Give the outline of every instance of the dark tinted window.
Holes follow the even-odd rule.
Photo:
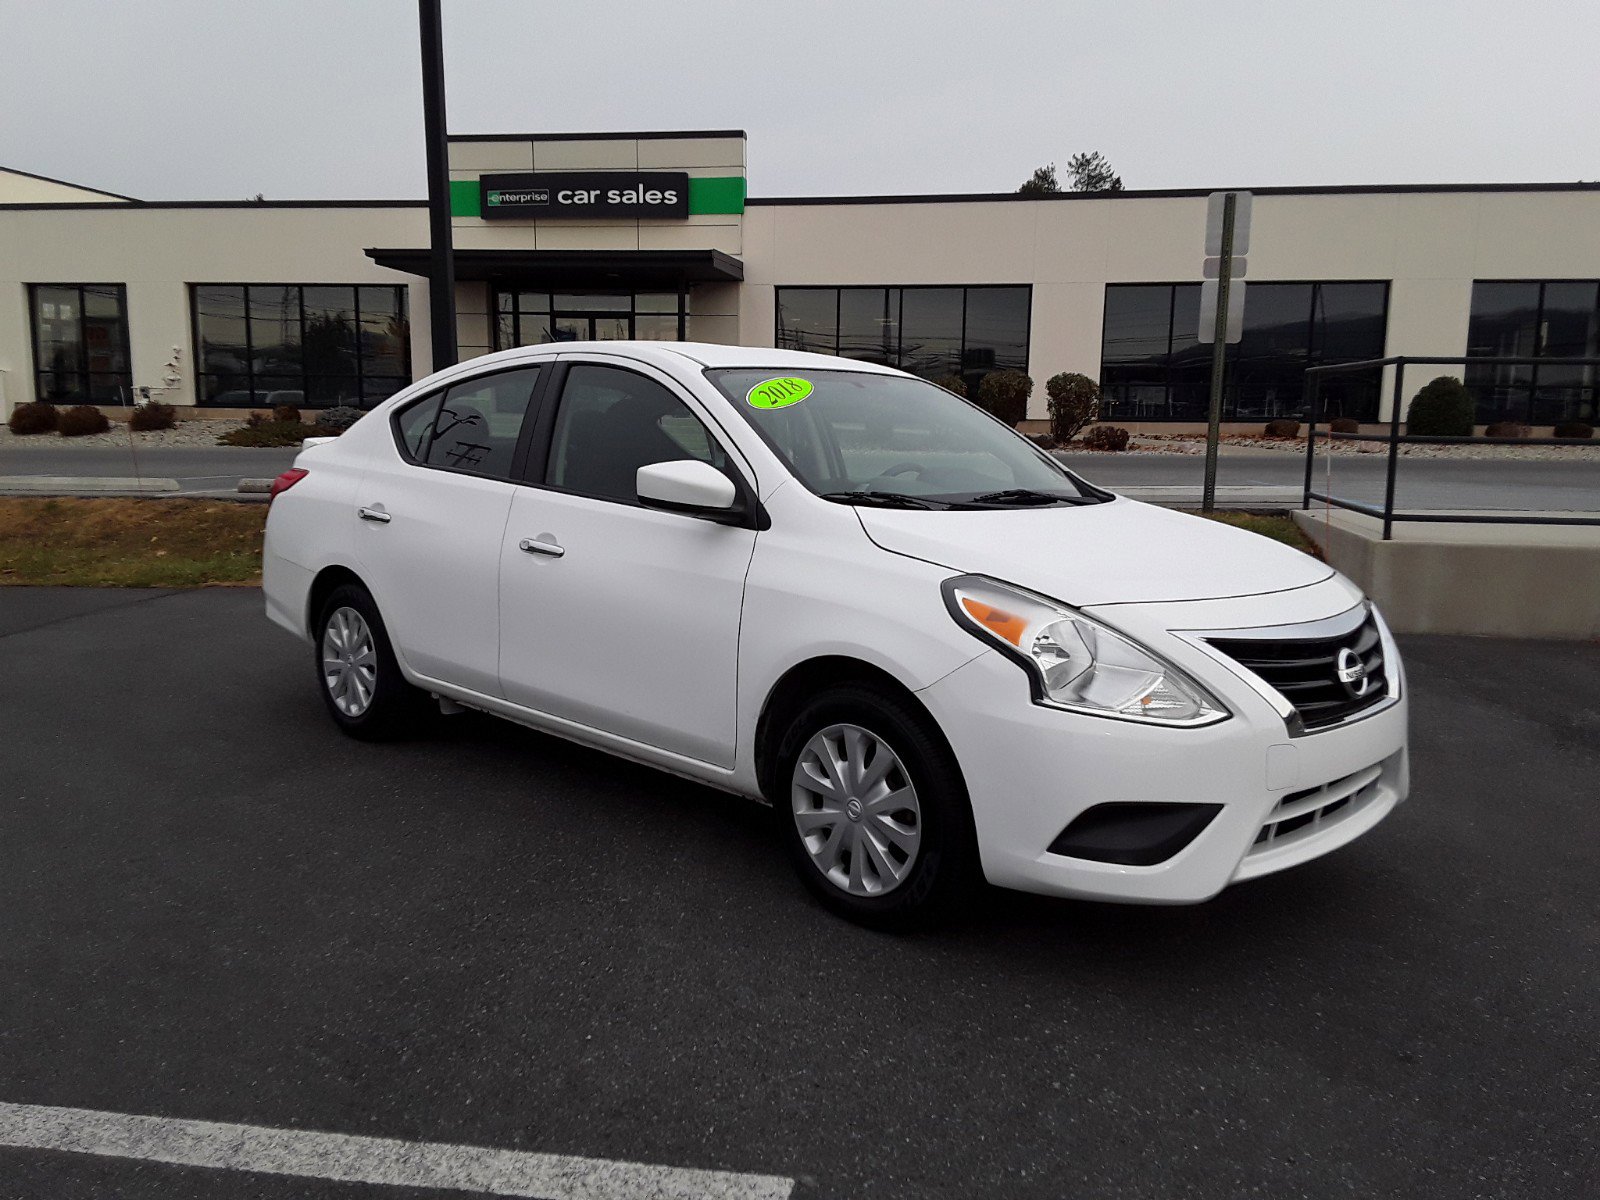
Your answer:
[[[1229,348],[1224,388],[1223,418],[1241,420],[1304,415],[1307,404],[1305,371],[1309,366],[1382,357],[1387,315],[1387,284],[1379,282],[1248,283],[1242,342]],[[1107,286],[1103,341],[1102,386],[1107,420],[1201,420],[1208,412],[1212,348],[1198,339],[1199,284],[1139,284]],[[1379,376],[1375,371],[1322,379],[1320,413],[1376,420]]]
[[[1476,281],[1473,291],[1468,351],[1471,357],[1600,357],[1600,285],[1595,281]],[[1596,418],[1597,370],[1592,366],[1525,364],[1469,365],[1464,378],[1476,398],[1479,422],[1506,421],[1540,424]]]
[[[405,453],[419,464],[469,472],[510,480],[517,443],[526,420],[540,367],[527,367],[466,381],[414,403],[400,413],[395,423]]]
[[[59,285],[34,285],[30,287],[37,399],[65,404],[84,403],[116,404],[133,402],[129,361],[125,287],[121,285],[67,284]]]
[[[726,471],[727,461],[720,446],[686,405],[664,386],[635,372],[607,366],[578,363],[569,370],[558,409],[545,479],[552,486],[586,495],[627,502],[637,501],[636,474],[640,467],[660,462],[699,459]]]
[[[932,380],[960,375],[973,396],[984,374],[999,368],[1026,370],[1028,361],[1030,288],[997,286],[993,287],[924,287],[778,288],[776,338],[780,348],[829,353],[895,367]]]

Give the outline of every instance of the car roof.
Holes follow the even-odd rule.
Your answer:
[[[706,368],[849,369],[875,373],[902,374],[892,368],[830,355],[771,348],[739,346],[714,343],[648,341],[643,340],[608,340],[545,343],[501,352],[469,361],[477,367],[491,361],[505,361],[579,353],[619,354],[662,366],[684,366],[685,361]]]

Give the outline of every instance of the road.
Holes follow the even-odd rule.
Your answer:
[[[451,717],[423,741],[365,746],[335,733],[314,695],[309,651],[264,622],[255,590],[145,593],[0,589],[6,745],[0,836],[0,1101],[781,1175],[800,1197],[1490,1197],[1591,1198],[1599,1192],[1600,896],[1600,646],[1408,637],[1414,724],[1414,797],[1368,837],[1312,865],[1240,886],[1199,908],[1124,908],[987,892],[947,931],[898,939],[847,926],[818,909],[788,872],[759,807],[484,717]],[[0,1193],[8,1197],[394,1197],[428,1192],[15,1148],[0,1150]]]
[[[1479,461],[1406,459],[1398,474],[1397,500],[1400,505],[1421,508],[1501,508],[1600,511],[1600,459],[1582,461]],[[240,477],[270,477],[289,467],[298,451],[290,449],[180,448],[139,450],[137,464],[127,448],[0,448],[0,491],[6,476],[154,477],[178,479],[181,492],[233,491]],[[1064,461],[1093,481],[1110,488],[1199,488],[1204,478],[1202,457],[1161,454],[1110,455],[1081,452],[1061,455]],[[1300,495],[1304,461],[1296,455],[1249,450],[1223,452],[1218,479],[1223,486],[1273,488],[1284,498]],[[1385,463],[1381,457],[1335,458],[1332,465],[1334,494],[1370,503],[1382,503]]]

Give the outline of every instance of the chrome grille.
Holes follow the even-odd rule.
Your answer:
[[[1314,730],[1336,724],[1382,702],[1388,694],[1388,681],[1380,634],[1372,613],[1368,610],[1360,624],[1346,634],[1309,637],[1207,638],[1210,645],[1262,679],[1292,705],[1304,730]],[[1341,666],[1359,662],[1367,685],[1357,694],[1356,683],[1341,682]]]

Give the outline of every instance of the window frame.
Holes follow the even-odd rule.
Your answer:
[[[128,394],[125,404],[130,406],[136,402],[132,384],[131,336],[126,283],[94,283],[37,282],[26,284],[30,332],[30,354],[33,362],[32,381],[35,401],[61,406],[96,403],[88,386],[90,374],[113,374],[126,377]],[[64,400],[53,400],[44,395],[41,388],[42,376],[46,373],[55,374],[54,370],[40,365],[41,349],[37,292],[42,288],[72,289],[77,293],[78,309],[78,363],[74,371],[83,390]],[[114,289],[120,307],[121,351],[127,369],[120,372],[91,372],[87,365],[88,343],[83,334],[84,317],[86,309],[85,292],[89,289]]]
[[[391,437],[398,456],[406,465],[420,469],[500,482],[515,486],[522,485],[537,426],[543,411],[556,364],[552,359],[534,359],[517,363],[496,365],[493,369],[457,377],[395,407],[388,418]],[[478,383],[497,376],[532,369],[538,372],[528,400],[528,410],[520,427],[509,473],[505,475],[442,464],[420,461],[410,452],[401,429],[401,419],[407,412],[435,400],[442,401],[446,393],[459,386]],[[436,434],[438,417],[436,412],[432,423]]]
[[[187,283],[189,315],[195,384],[195,406],[210,408],[239,407],[231,405],[219,405],[204,398],[205,378],[216,373],[206,370],[197,291],[204,288],[225,288],[242,289],[246,360],[253,357],[250,306],[250,288],[292,288],[298,291],[299,326],[303,348],[306,323],[305,290],[319,288],[351,288],[353,293],[352,313],[356,348],[356,370],[353,376],[358,394],[354,406],[370,412],[390,399],[385,397],[366,406],[363,386],[367,379],[397,378],[403,381],[393,396],[415,381],[410,332],[411,320],[410,285],[379,282],[325,282],[223,281],[207,280]],[[400,314],[406,323],[407,335],[402,341],[402,368],[396,376],[381,372],[368,373],[364,368],[365,356],[361,352],[361,291],[365,288],[393,290],[400,301]],[[301,400],[297,406],[320,411],[343,404],[313,403],[306,398],[312,373],[308,371],[302,354],[299,373]],[[255,400],[256,392],[267,390],[256,387],[256,375],[252,364],[246,375],[246,389],[251,395],[250,408],[266,402]]]
[[[627,317],[630,340],[637,340],[639,317],[673,317],[676,323],[676,343],[686,342],[688,330],[690,290],[686,283],[681,286],[631,289],[588,293],[594,295],[627,297],[627,310],[586,309],[574,307],[556,308],[555,296],[581,293],[564,293],[548,287],[542,288],[493,285],[490,290],[490,341],[493,351],[570,344],[558,341],[542,342],[524,342],[521,335],[523,319],[543,316],[551,321],[558,315],[582,319]],[[639,296],[644,295],[670,295],[676,295],[676,308],[671,312],[639,309]],[[518,301],[522,294],[539,294],[547,298],[544,311],[524,310]],[[511,317],[514,345],[503,345],[501,337],[501,317]],[[501,301],[504,296],[512,296],[510,309],[501,309]]]
[[[521,478],[515,482],[521,486],[600,503],[761,530],[771,526],[753,483],[754,473],[741,450],[725,428],[687,388],[665,372],[639,361],[618,356],[611,358],[593,353],[561,357],[552,362],[529,452],[521,465]],[[713,440],[726,458],[726,473],[737,489],[735,507],[727,513],[689,513],[643,504],[636,495],[630,499],[602,496],[558,486],[547,481],[556,423],[565,394],[567,379],[573,366],[599,366],[626,372],[665,388],[705,427],[708,438]]]

